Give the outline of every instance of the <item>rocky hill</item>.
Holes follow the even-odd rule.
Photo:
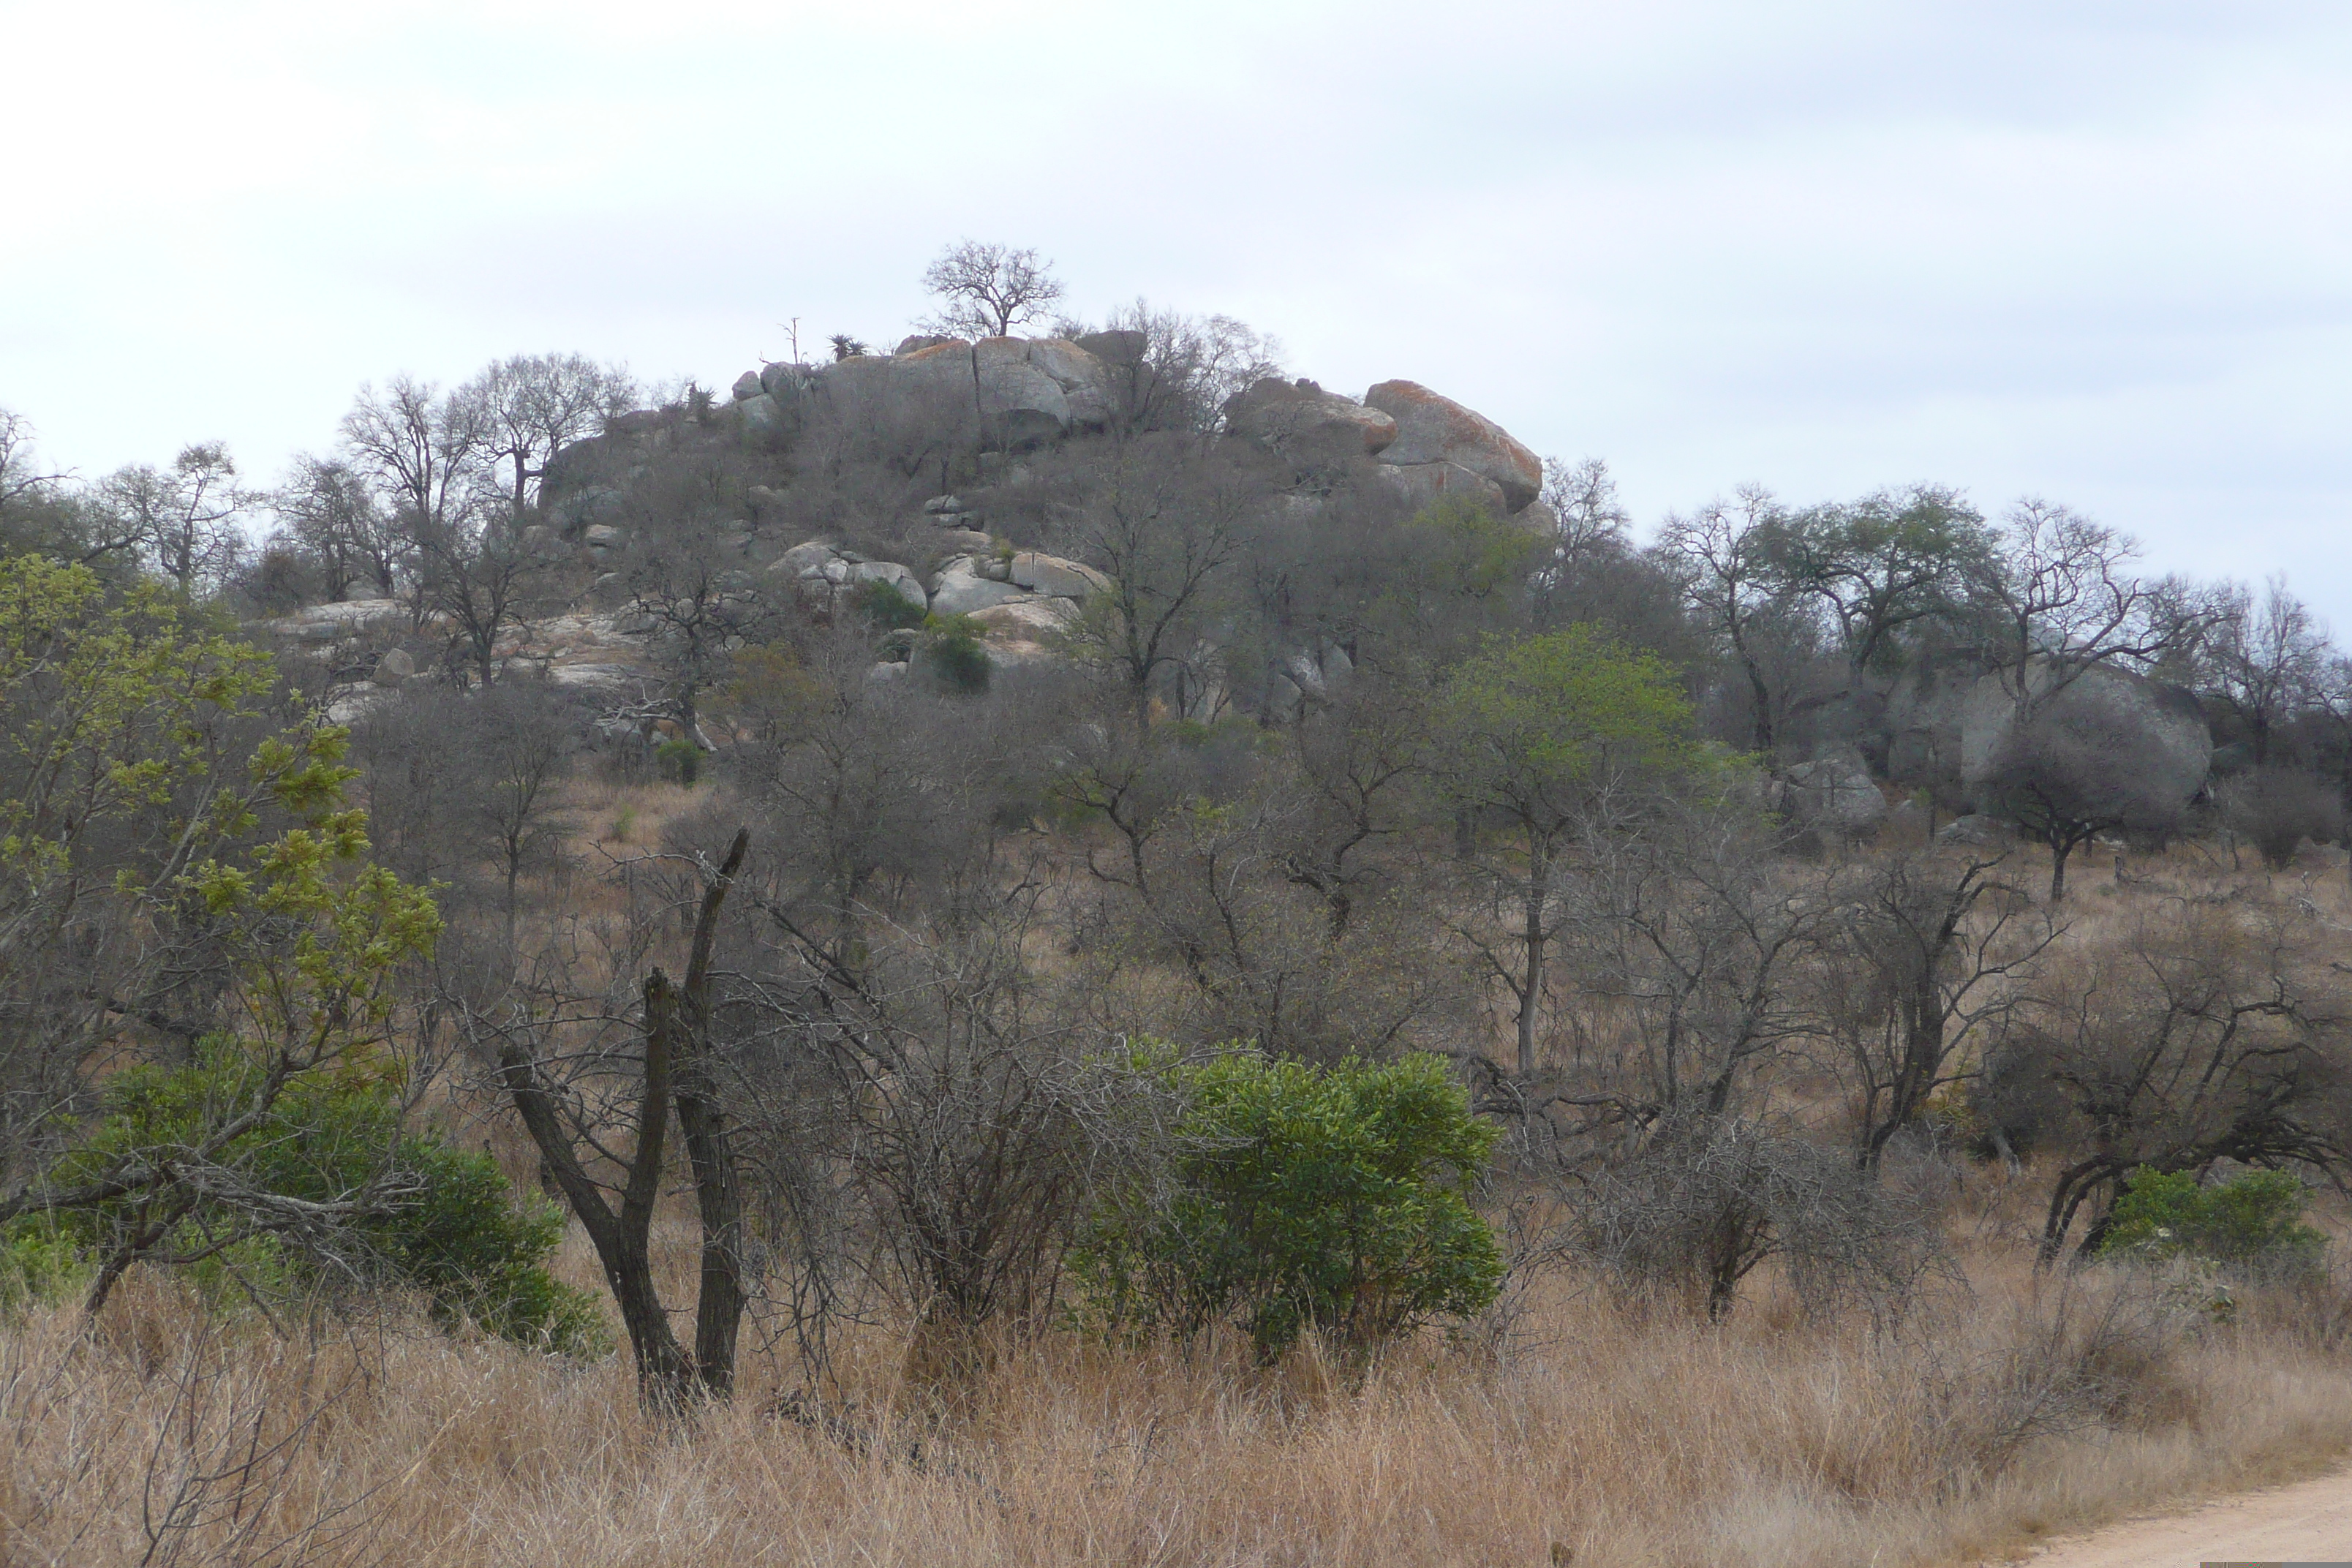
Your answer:
[[[843,603],[882,588],[904,602],[906,622],[958,616],[999,668],[1053,658],[1055,637],[1087,599],[1113,586],[1100,565],[1041,547],[1038,502],[1023,486],[1049,454],[1167,418],[1175,376],[1142,331],[1106,331],[1063,339],[908,337],[893,353],[856,355],[822,365],[774,363],[741,374],[726,400],[706,397],[612,417],[603,434],[563,448],[545,468],[535,517],[517,543],[542,570],[530,600],[498,634],[494,659],[593,696],[614,729],[660,724],[662,616],[649,614],[633,565],[650,549],[674,549],[677,514],[646,500],[666,465],[698,464],[728,473],[691,527],[715,556],[712,589],[751,620],[763,608],[829,616]],[[1529,448],[1475,410],[1410,380],[1383,380],[1355,400],[1304,379],[1261,377],[1218,399],[1213,441],[1237,445],[1294,478],[1281,504],[1312,513],[1340,467],[1369,474],[1403,512],[1457,497],[1535,534],[1552,531],[1542,463]],[[268,624],[271,632],[328,669],[331,713],[348,721],[384,692],[447,661],[446,618],[389,598],[319,605]],[[806,448],[861,441],[895,460],[896,494],[812,499],[793,480],[815,464]],[[1305,645],[1282,651],[1259,703],[1277,715],[1345,669],[1345,649]],[[914,635],[884,638],[876,679],[903,677]],[[923,475],[937,474],[942,493],[920,494]]]

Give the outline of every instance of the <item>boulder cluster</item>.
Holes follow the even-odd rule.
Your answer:
[[[945,422],[969,419],[990,444],[1014,450],[1074,433],[1102,429],[1118,416],[1146,343],[1139,331],[1088,333],[1076,340],[1000,337],[972,341],[929,336],[909,336],[890,355],[857,354],[821,366],[773,363],[740,375],[730,390],[746,432],[754,437],[780,438],[797,427],[809,398],[821,395],[846,411],[881,417],[904,410]]]
[[[1412,381],[1392,379],[1371,386],[1361,403],[1326,390],[1308,379],[1288,382],[1270,378],[1259,381],[1227,402],[1227,429],[1276,449],[1314,455],[1360,451],[1377,459],[1382,474],[1418,507],[1451,495],[1478,500],[1500,515],[1520,517],[1536,509],[1548,512],[1539,498],[1544,478],[1541,462],[1533,452],[1486,417]]]
[[[1114,330],[1063,339],[908,337],[891,353],[853,355],[822,366],[774,362],[740,374],[717,409],[645,410],[611,419],[604,435],[560,452],[543,478],[544,518],[525,534],[531,548],[574,556],[589,568],[617,567],[631,538],[628,486],[662,448],[734,442],[780,446],[822,405],[847,422],[918,420],[958,431],[986,451],[1007,455],[1134,418],[1151,375],[1144,333]],[[1000,666],[1052,657],[1056,636],[1089,597],[1115,585],[1086,563],[1018,547],[991,531],[978,508],[950,493],[924,503],[931,548],[909,551],[931,569],[870,557],[832,538],[805,539],[765,561],[778,497],[753,485],[746,517],[724,531],[719,542],[744,559],[723,584],[730,595],[773,599],[787,594],[827,612],[854,604],[910,627],[887,642],[878,677],[903,672],[916,622],[937,616],[980,638]],[[1491,420],[1410,380],[1382,381],[1358,401],[1307,382],[1265,378],[1225,400],[1225,433],[1304,461],[1366,458],[1413,505],[1460,495],[1538,529],[1545,525],[1540,460]],[[432,664],[431,644],[448,632],[401,603],[373,601],[314,606],[269,628],[310,650],[332,670],[334,706],[346,718]],[[608,568],[573,612],[515,626],[497,657],[534,666],[560,682],[640,697],[656,674],[646,618],[614,609],[620,578]],[[1349,673],[1346,652],[1329,647],[1294,650],[1272,674],[1265,695],[1271,718],[1294,712]]]

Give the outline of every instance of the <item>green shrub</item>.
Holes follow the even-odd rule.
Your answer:
[[[1441,1315],[1472,1315],[1493,1302],[1502,1271],[1496,1238],[1465,1196],[1485,1166],[1496,1132],[1471,1114],[1465,1095],[1437,1058],[1415,1055],[1384,1066],[1353,1062],[1327,1068],[1229,1047],[1206,1063],[1146,1062],[1166,1076],[1184,1107],[1167,1182],[1138,1180],[1111,1194],[1087,1222],[1072,1259],[1086,1300],[1108,1327],[1194,1334],[1220,1320],[1238,1322],[1265,1363],[1277,1359],[1309,1327],[1359,1350],[1374,1346]]]
[[[697,783],[702,753],[700,747],[690,739],[675,738],[662,742],[656,749],[656,759],[663,770],[683,787],[691,789]]]
[[[13,1313],[33,1304],[55,1302],[86,1284],[91,1273],[84,1249],[48,1215],[23,1217],[0,1230],[0,1314]]]
[[[299,1076],[247,1131],[215,1155],[214,1165],[236,1171],[241,1188],[308,1205],[342,1204],[369,1192],[397,1194],[304,1234],[261,1232],[199,1265],[199,1281],[227,1289],[232,1269],[242,1286],[267,1291],[320,1283],[327,1257],[423,1292],[436,1321],[468,1320],[509,1340],[585,1357],[609,1350],[610,1336],[590,1294],[555,1280],[545,1267],[564,1233],[562,1214],[542,1196],[515,1194],[488,1154],[460,1152],[437,1134],[404,1132],[394,1084],[387,1076],[345,1071]],[[50,1173],[53,1184],[68,1188],[127,1150],[185,1148],[209,1111],[247,1097],[263,1063],[233,1040],[202,1041],[195,1063],[172,1068],[150,1065],[125,1071],[109,1085],[98,1126]],[[139,1215],[102,1204],[17,1224],[5,1236],[0,1294],[10,1278],[58,1279],[79,1272]],[[276,1210],[250,1200],[231,1206],[191,1191],[194,1205],[182,1226],[194,1253],[198,1240],[234,1234]]]
[[[376,1247],[405,1280],[426,1294],[436,1317],[446,1322],[462,1316],[499,1337],[583,1357],[599,1356],[611,1349],[610,1332],[591,1293],[552,1279],[545,1265],[562,1239],[566,1222],[560,1208],[539,1194],[515,1192],[487,1152],[466,1152],[434,1135],[404,1139],[398,1163],[423,1178],[423,1194],[372,1227]]]
[[[2102,1258],[2137,1258],[2158,1261],[2186,1257],[2241,1270],[2298,1272],[2316,1266],[2324,1245],[2322,1234],[2300,1222],[2306,1197],[2302,1183],[2291,1172],[2251,1171],[2207,1187],[2190,1173],[2165,1173],[2145,1168],[2134,1173],[2117,1202],[2100,1248]]]
[[[936,680],[951,691],[971,696],[986,689],[992,675],[992,663],[981,640],[981,626],[965,616],[931,616],[924,618],[925,637],[919,650],[922,666]]]
[[[887,630],[922,627],[927,619],[927,609],[891,582],[871,580],[860,584],[853,598],[854,607],[878,629]]]

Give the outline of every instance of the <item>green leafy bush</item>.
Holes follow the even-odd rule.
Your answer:
[[[1373,1346],[1439,1316],[1475,1314],[1495,1300],[1502,1272],[1497,1243],[1465,1195],[1485,1167],[1496,1132],[1471,1114],[1465,1095],[1437,1058],[1415,1055],[1384,1066],[1353,1061],[1327,1068],[1229,1047],[1205,1063],[1178,1063],[1162,1051],[1144,1065],[1165,1076],[1183,1107],[1166,1180],[1138,1179],[1113,1192],[1087,1222],[1072,1260],[1087,1300],[1108,1327],[1194,1334],[1220,1320],[1238,1322],[1266,1363],[1277,1359],[1309,1327],[1357,1349]]]
[[[2135,1258],[2158,1261],[2185,1257],[2244,1270],[2298,1272],[2316,1266],[2324,1245],[2322,1234],[2300,1222],[2306,1197],[2302,1183],[2290,1172],[2252,1170],[2211,1186],[2201,1185],[2195,1174],[2143,1169],[2132,1174],[2116,1204],[2099,1252],[2102,1258]]]
[[[399,1163],[424,1181],[420,1197],[388,1215],[373,1229],[376,1247],[405,1280],[425,1293],[436,1316],[446,1321],[462,1316],[502,1338],[590,1359],[611,1350],[610,1331],[591,1293],[553,1279],[545,1265],[562,1241],[565,1226],[562,1210],[539,1194],[516,1193],[488,1152],[467,1152],[430,1135],[407,1138],[400,1144]]]
[[[85,1250],[48,1215],[24,1218],[0,1230],[0,1314],[12,1313],[32,1304],[55,1301],[83,1285],[90,1272]]]
[[[926,607],[889,581],[871,580],[860,584],[853,598],[854,607],[878,629],[887,630],[922,627],[928,618]]]
[[[674,738],[662,742],[656,749],[656,756],[662,768],[683,787],[690,789],[698,783],[702,750],[692,739]]]
[[[992,663],[981,640],[981,626],[965,616],[930,616],[924,618],[925,636],[920,650],[921,664],[933,679],[950,690],[970,696],[987,689],[992,672]]]
[[[187,1257],[232,1242],[198,1267],[217,1276],[235,1268],[247,1287],[275,1289],[317,1282],[331,1258],[340,1275],[368,1274],[422,1291],[437,1321],[468,1320],[509,1340],[587,1357],[610,1349],[610,1335],[590,1294],[553,1279],[545,1266],[563,1236],[562,1213],[539,1194],[517,1194],[487,1152],[463,1152],[436,1134],[404,1132],[391,1076],[350,1069],[298,1076],[244,1133],[209,1156],[210,1176],[172,1199],[182,1211],[172,1252]],[[190,1148],[218,1106],[247,1100],[268,1062],[232,1039],[204,1040],[192,1065],[135,1067],[110,1083],[98,1126],[48,1173],[52,1186],[71,1189],[137,1149],[164,1154]],[[34,1282],[78,1274],[147,1216],[133,1205],[103,1203],[21,1221],[1,1237],[0,1295],[10,1275]]]

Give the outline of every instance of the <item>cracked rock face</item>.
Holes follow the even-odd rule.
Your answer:
[[[1328,450],[1334,456],[1356,451],[1378,456],[1396,440],[1399,425],[1390,414],[1325,389],[1305,378],[1292,383],[1266,377],[1227,400],[1224,408],[1228,430],[1279,452]]]
[[[1110,421],[1116,405],[1112,372],[1100,359],[1075,342],[1055,339],[989,338],[978,342],[917,336],[905,339],[895,354],[857,356],[824,366],[814,374],[815,384],[824,395],[880,414],[889,408],[929,407],[941,418],[975,417],[987,438],[1006,448],[1026,447],[1078,430],[1101,428]],[[754,399],[746,399],[747,417]]]

